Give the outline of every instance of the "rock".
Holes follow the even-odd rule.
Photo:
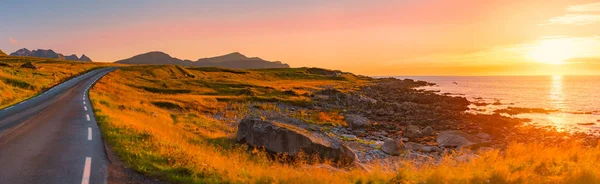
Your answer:
[[[346,146],[339,141],[330,137],[324,133],[312,132],[292,125],[266,121],[254,118],[245,118],[239,123],[236,139],[238,142],[247,144],[254,147],[261,147],[271,152],[282,154],[287,154],[291,156],[295,156],[301,151],[309,155],[317,154],[324,159],[329,159],[335,162],[340,162],[347,165],[357,160],[356,154]]]
[[[456,160],[460,162],[468,162],[478,157],[478,155],[469,153],[469,154],[462,155],[457,157]]]
[[[423,135],[424,136],[431,136],[435,134],[435,132],[431,126],[428,126],[424,128],[421,132]]]
[[[353,140],[358,138],[354,135],[347,134],[343,134],[340,136],[346,139],[350,139]]]
[[[33,64],[34,63],[28,62],[26,63],[22,65],[21,64],[21,68],[22,68],[37,69],[38,67]]]
[[[438,146],[443,147],[465,147],[477,144],[481,142],[481,140],[480,139],[476,137],[460,131],[451,130],[453,131],[444,131],[440,133],[439,134],[436,140],[438,144]]]
[[[425,153],[432,152],[439,152],[443,151],[438,147],[434,146],[429,146],[417,143],[411,142],[407,142],[409,143],[405,143],[406,150],[407,149],[414,151],[427,152]]]
[[[489,134],[482,132],[480,132],[475,135],[475,136],[481,139],[486,140],[491,140],[491,136]]]
[[[374,99],[369,97],[364,96],[360,96],[360,101],[369,103],[373,104],[377,103],[377,100]]]
[[[345,114],[344,117],[349,127],[353,129],[361,128],[366,126],[370,125],[370,120],[365,117],[360,115],[352,114]]]
[[[403,136],[410,138],[419,138],[424,136],[417,126],[413,125],[408,125],[403,132]]]
[[[422,161],[432,161],[435,160],[431,157],[427,155],[417,153],[413,152],[409,152],[409,153],[405,155],[405,157],[406,159]]]
[[[405,146],[402,140],[396,139],[388,139],[386,140],[385,140],[383,145],[382,146],[382,151],[390,155],[399,155],[405,148]]]

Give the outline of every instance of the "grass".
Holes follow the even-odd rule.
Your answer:
[[[120,69],[107,75],[92,88],[90,96],[104,139],[129,167],[140,173],[174,183],[596,183],[600,182],[600,146],[586,147],[572,141],[556,142],[552,144],[526,143],[513,143],[502,151],[496,150],[481,152],[463,150],[445,155],[439,163],[400,160],[387,166],[377,165],[366,165],[367,171],[360,169],[337,169],[322,165],[309,165],[310,156],[284,163],[276,160],[286,158],[271,158],[264,151],[256,150],[235,143],[236,120],[251,113],[256,109],[267,111],[288,111],[277,105],[310,102],[308,97],[314,90],[329,87],[342,91],[350,91],[361,85],[366,85],[370,80],[344,73],[339,76],[329,76],[328,71],[300,69],[282,69],[236,70],[232,72],[227,69],[211,68],[180,68],[173,66],[134,66]],[[337,110],[315,111],[296,110],[292,115],[309,122],[331,126],[344,126],[344,120]],[[162,89],[187,89],[187,93],[158,93],[146,90],[144,87]],[[288,90],[307,95],[292,95],[283,92]],[[465,161],[466,156],[473,153],[480,155]],[[242,96],[237,92],[246,91]],[[389,170],[388,166],[398,170]]]
[[[79,62],[61,61],[53,59],[26,57],[4,56],[0,56],[0,109],[4,108],[37,95],[53,86],[58,84],[73,77],[99,67],[107,66],[109,64],[87,63]],[[38,69],[21,68],[20,66],[28,62],[32,62]]]

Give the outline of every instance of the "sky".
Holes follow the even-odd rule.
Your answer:
[[[24,48],[33,49],[51,49],[64,54],[85,54],[96,61],[111,62],[151,51],[163,51],[174,57],[193,60],[236,52],[269,60],[287,63],[294,67],[317,67],[342,70],[370,76],[411,75],[600,75],[600,2],[585,0],[495,0],[491,1],[471,0],[373,0],[369,1],[359,0],[177,0],[80,1],[76,0],[37,1],[29,0],[0,0],[0,49],[8,53]]]

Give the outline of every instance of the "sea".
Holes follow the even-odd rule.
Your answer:
[[[495,110],[511,107],[546,109],[553,112],[541,113],[528,113],[513,115],[505,114],[501,115],[530,119],[532,125],[549,128],[555,128],[560,131],[595,133],[600,132],[600,76],[395,76],[395,78],[420,80],[435,83],[434,86],[421,87],[420,89],[433,91],[437,93],[464,97],[473,102],[478,102],[479,105],[471,104],[468,113],[479,113],[492,114]]]

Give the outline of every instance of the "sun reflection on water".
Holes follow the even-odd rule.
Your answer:
[[[551,109],[555,109],[560,110],[564,109],[564,104],[563,81],[563,76],[559,75],[554,75],[551,79],[549,95],[549,99],[552,105]],[[548,121],[553,123],[555,127],[559,130],[563,130],[567,127],[566,124],[566,118],[563,113],[555,113],[547,115]]]

